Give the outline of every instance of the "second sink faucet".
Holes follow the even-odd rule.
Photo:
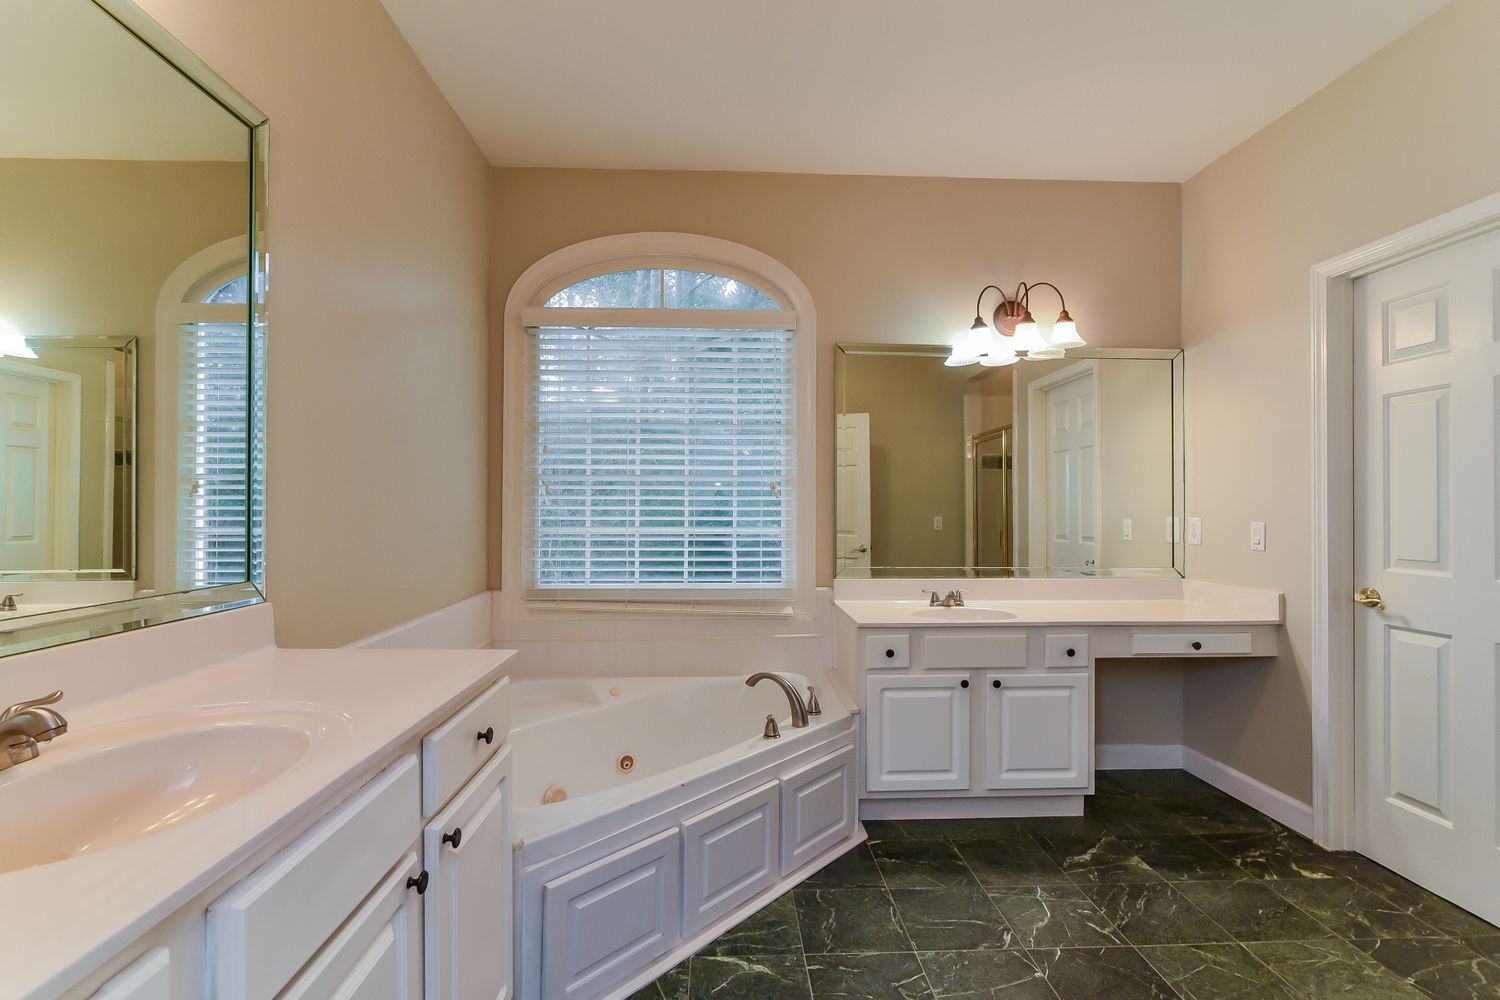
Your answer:
[[[0,771],[35,758],[39,755],[39,745],[67,732],[68,724],[65,718],[56,711],[43,707],[60,701],[64,694],[60,689],[41,698],[20,702],[0,711]]]
[[[924,593],[930,596],[929,607],[942,607],[949,608],[965,606],[963,595],[965,591],[957,589],[949,591],[945,596],[940,598],[937,591],[924,589]]]

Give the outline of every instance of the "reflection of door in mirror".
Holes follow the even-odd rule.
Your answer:
[[[970,535],[972,539],[971,565],[986,567],[1008,567],[1012,565],[1011,529],[1014,516],[1013,506],[1011,426],[988,430],[971,438],[972,473],[970,479],[973,498],[969,506],[972,519]]]
[[[1097,463],[1096,385],[1093,362],[1083,362],[1076,372],[1071,367],[1060,374],[1060,381],[1043,386],[1047,469],[1043,482],[1047,491],[1046,502],[1032,508],[1047,511],[1047,569],[1093,572],[1097,566],[1099,533],[1097,491],[1099,481]]]
[[[44,378],[23,374],[7,366],[0,366],[0,518],[3,522],[3,532],[0,536],[0,567],[35,570],[50,569],[54,564],[52,496],[65,494],[61,489],[54,493],[51,486],[54,457],[54,398],[52,383]]]
[[[844,413],[837,416],[836,444],[837,468],[836,491],[839,507],[837,522],[837,571],[871,567],[870,433],[868,413]]]

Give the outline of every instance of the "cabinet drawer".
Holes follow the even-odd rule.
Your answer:
[[[1249,632],[1225,633],[1154,633],[1138,632],[1132,634],[1132,654],[1170,656],[1247,655],[1252,652],[1252,638]]]
[[[684,936],[690,935],[728,914],[732,909],[770,886],[779,876],[779,785],[774,781],[682,823],[683,857]]]
[[[603,996],[634,972],[667,952],[679,942],[679,851],[677,830],[670,830],[543,885],[541,996],[546,1000]]]
[[[1045,636],[1043,663],[1046,668],[1069,668],[1078,669],[1086,667],[1089,663],[1088,637],[1087,633],[1070,633],[1068,634],[1049,634]]]
[[[422,812],[424,816],[433,816],[471,776],[491,758],[508,736],[510,719],[508,679],[502,679],[456,712],[451,718],[429,733],[422,741]],[[482,734],[491,736],[487,741]]]
[[[286,849],[209,906],[207,914],[207,935],[214,1000],[258,1000],[275,996],[349,916],[411,844],[420,826],[418,765],[410,755],[388,768]]]
[[[864,643],[866,669],[903,669],[910,666],[910,635],[906,633],[877,633],[865,636]]]
[[[339,932],[277,1000],[319,1000],[330,997],[364,1000],[422,1000],[421,955],[421,896],[407,881],[419,877],[421,867],[415,851],[406,855]]]
[[[782,844],[781,872],[788,874],[850,835],[855,822],[854,767],[854,748],[847,747],[781,778]]]
[[[151,950],[113,977],[91,996],[91,1000],[171,1000],[170,965],[170,954],[167,948],[159,947]]]
[[[922,642],[922,669],[981,669],[1009,668],[1024,669],[1027,665],[1027,637],[1025,633],[973,634],[969,629],[925,633]]]

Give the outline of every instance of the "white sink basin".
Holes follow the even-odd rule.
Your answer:
[[[943,621],[1000,621],[1013,620],[1018,617],[1016,613],[1004,609],[970,605],[968,606],[947,608],[943,607],[931,607],[914,610],[910,613],[916,618]]]
[[[0,814],[6,817],[4,836],[0,836],[0,873],[49,864],[110,848],[156,833],[238,800],[297,765],[328,732],[348,728],[343,717],[318,707],[262,710],[224,709],[139,720],[61,736],[42,747],[41,756],[0,773]]]

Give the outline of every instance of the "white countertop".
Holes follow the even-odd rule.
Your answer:
[[[942,608],[930,608],[925,601],[876,600],[836,600],[836,607],[859,627],[959,627],[982,628],[1064,625],[1073,626],[1191,626],[1279,625],[1282,617],[1266,608],[1244,608],[1184,599],[1142,599],[985,600],[976,607],[1004,609],[1016,617],[994,620],[937,617]]]
[[[73,709],[60,705],[69,722],[70,733],[43,747],[41,758],[0,773],[0,813],[7,828],[27,820],[6,812],[5,783],[63,749],[71,736],[131,720],[234,705],[315,705],[342,718],[305,756],[284,773],[238,799],[189,820],[108,849],[0,875],[0,972],[4,995],[50,1000],[192,899],[280,835],[317,817],[334,804],[328,798],[409,740],[428,729],[500,676],[508,650],[294,650],[266,648]]]

